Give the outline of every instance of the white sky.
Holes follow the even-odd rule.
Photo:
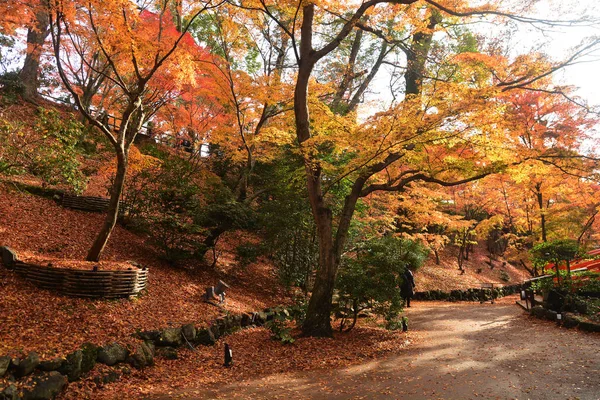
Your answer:
[[[538,0],[536,8],[527,13],[528,16],[554,20],[564,20],[575,19],[582,16],[597,19],[596,25],[569,27],[560,26],[556,27],[544,26],[542,30],[523,23],[515,23],[513,27],[487,22],[476,23],[469,26],[474,32],[489,37],[497,37],[516,27],[517,31],[511,37],[509,47],[513,49],[514,54],[522,54],[534,51],[540,51],[549,55],[553,61],[559,62],[568,58],[582,41],[595,36],[600,38],[600,0]],[[597,106],[600,110],[600,45],[598,45],[595,52],[583,58],[581,62],[567,67],[553,74],[553,78],[556,85],[567,85],[577,87],[575,94],[583,99],[592,107]],[[361,114],[365,117],[374,110],[391,101],[388,87],[389,79],[389,73],[381,71],[376,78],[372,89],[373,93],[367,96],[367,102],[364,106]],[[512,9],[506,4],[511,1],[502,0],[504,9]],[[511,0],[516,4],[522,4],[525,0]]]
[[[540,0],[531,15],[532,16],[554,20],[567,20],[576,19],[583,16],[587,18],[596,20],[595,24],[566,27],[562,26],[550,27],[544,27],[542,31],[525,24],[518,24],[519,30],[514,38],[515,50],[520,52],[538,48],[548,54],[553,60],[558,62],[567,58],[573,53],[575,48],[584,41],[594,37],[600,38],[600,2],[596,0]],[[569,66],[554,74],[556,84],[572,85],[578,87],[576,93],[592,106],[600,106],[600,45],[597,45],[594,52],[581,59],[577,64]]]

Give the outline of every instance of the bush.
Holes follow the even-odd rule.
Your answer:
[[[2,88],[4,96],[8,98],[9,102],[13,102],[15,98],[14,95],[19,95],[23,94],[25,88],[19,76],[19,71],[8,71],[0,75],[0,87]]]
[[[123,195],[122,206],[125,213],[127,225],[147,234],[152,242],[160,249],[165,260],[172,263],[194,258],[204,250],[201,238],[204,232],[204,228],[196,223],[196,216],[203,207],[203,200],[200,182],[196,173],[186,160],[164,154],[164,159],[160,160],[133,152],[136,161],[130,170]]]
[[[39,108],[33,129],[28,129],[21,123],[16,123],[0,118],[0,173],[13,174],[20,174],[29,173],[42,179],[45,184],[56,185],[65,185],[78,193],[84,190],[85,184],[85,177],[81,170],[81,165],[78,159],[81,153],[81,144],[84,134],[84,128],[82,124],[71,118],[66,119],[56,111]]]
[[[358,249],[353,257],[344,258],[336,285],[339,293],[339,313],[343,316],[341,326],[343,330],[348,318],[352,315],[353,321],[347,330],[352,329],[355,323],[359,312],[366,309],[371,309],[377,314],[385,317],[392,322],[402,308],[402,301],[399,289],[405,269],[409,267],[415,269],[421,266],[427,257],[428,251],[422,244],[408,240],[395,238],[390,236],[372,240],[362,244]]]
[[[261,244],[244,243],[236,247],[236,258],[241,265],[245,267],[257,261],[258,257],[265,253],[265,247]]]
[[[291,328],[288,323],[288,318],[286,318],[284,314],[280,313],[276,313],[272,320],[268,321],[265,325],[272,333],[272,339],[277,340],[284,344],[293,344],[295,341],[291,334]]]

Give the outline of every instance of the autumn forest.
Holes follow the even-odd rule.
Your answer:
[[[422,355],[450,346],[475,358],[491,342],[510,343],[478,364],[516,354],[508,363],[534,363],[534,370],[559,370],[557,362],[586,364],[596,372],[582,384],[577,371],[564,374],[580,386],[555,398],[592,398],[600,387],[596,349],[600,328],[600,108],[568,80],[573,66],[596,64],[600,45],[600,10],[592,3],[564,5],[548,0],[483,1],[435,0],[3,0],[0,4],[0,247],[0,399],[100,398],[323,398],[325,392],[336,398],[473,398],[527,397],[529,387],[544,388],[532,398],[545,398],[556,382],[549,374],[511,375],[509,387],[488,387],[493,367],[509,373],[517,367],[490,365],[476,379],[462,368],[458,358],[448,362],[448,373]],[[378,363],[371,387],[356,382],[347,369],[368,363]],[[567,331],[569,344],[553,359],[543,358],[557,333]],[[456,387],[438,378],[449,374],[476,385]],[[549,341],[545,348],[520,333],[527,328]],[[434,385],[413,381],[401,373],[430,377]],[[404,372],[389,366],[415,360]],[[488,322],[500,328],[481,335]],[[558,51],[559,39],[573,41]],[[596,87],[596,74],[585,78]]]

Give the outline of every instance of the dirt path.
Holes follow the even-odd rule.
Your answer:
[[[507,299],[499,304],[460,304],[416,302],[408,311],[411,330],[420,330],[424,337],[420,344],[399,355],[339,370],[319,371],[275,375],[213,388],[202,395],[180,392],[182,398],[249,399],[531,399],[583,399],[600,400],[600,335],[558,328],[552,323],[528,318],[512,299]]]

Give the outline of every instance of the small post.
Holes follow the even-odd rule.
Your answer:
[[[224,346],[224,365],[225,367],[229,367],[233,364],[232,351],[227,343],[225,343]]]

